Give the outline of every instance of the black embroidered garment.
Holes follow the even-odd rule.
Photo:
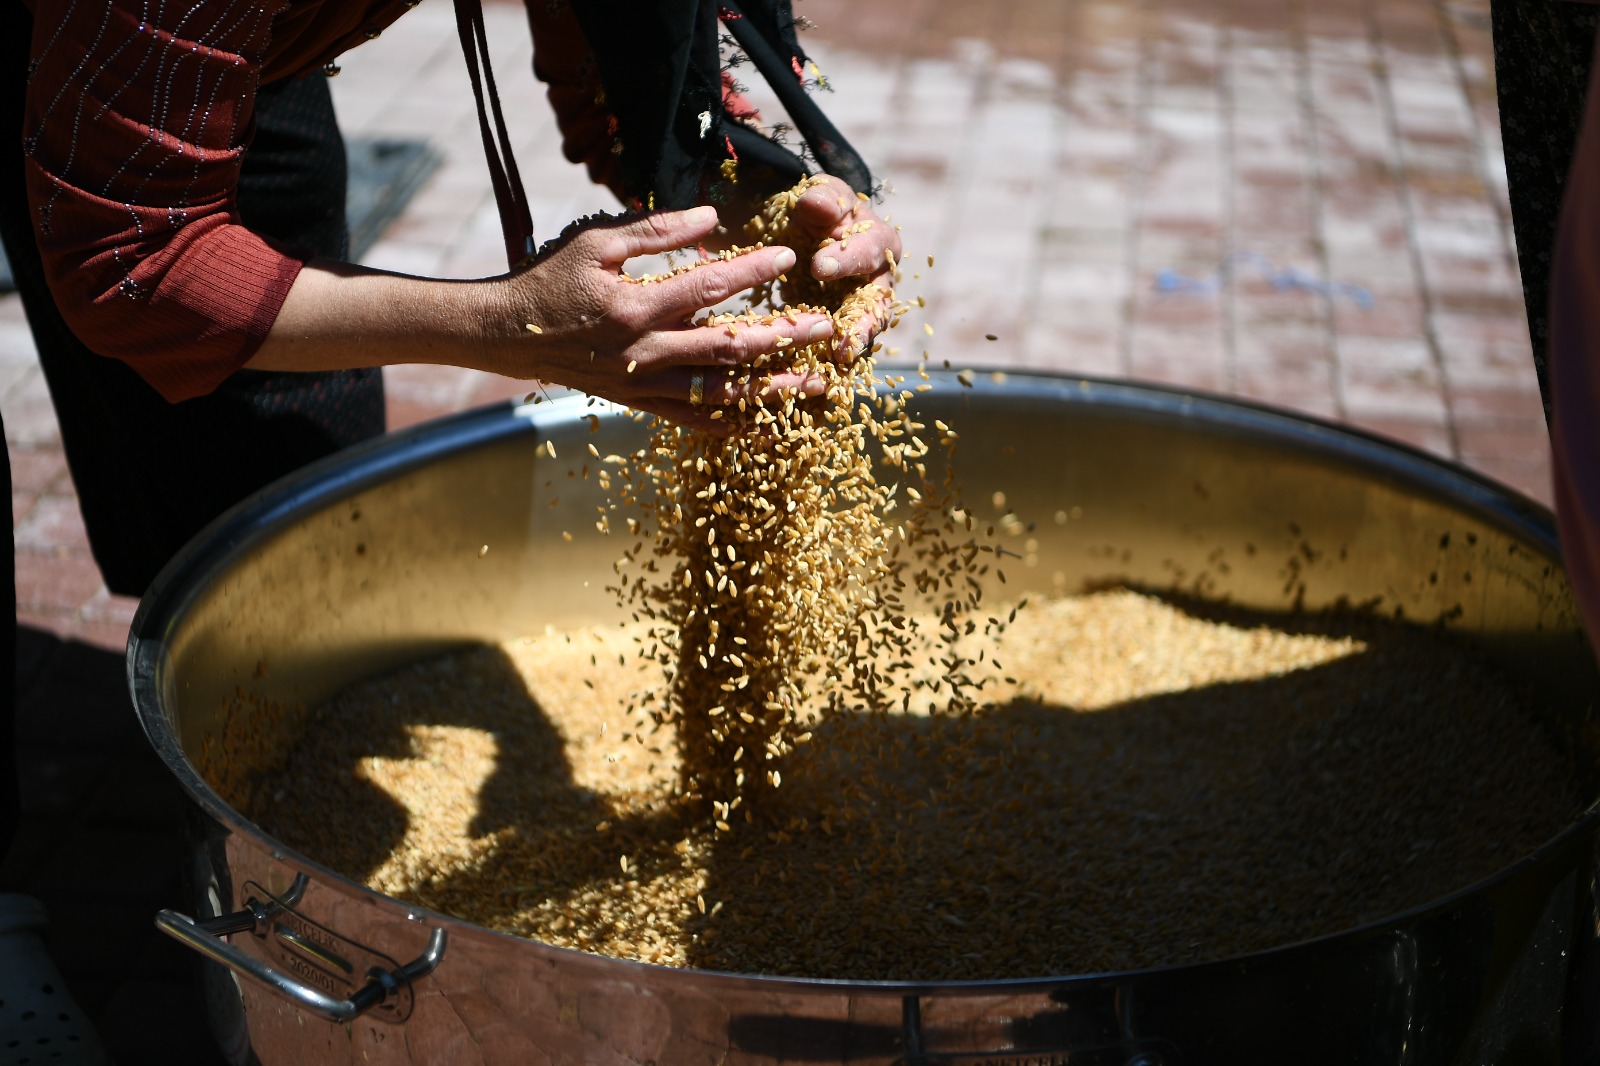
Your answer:
[[[549,85],[569,160],[586,163],[594,180],[608,184],[632,210],[681,209],[704,203],[726,203],[740,172],[765,174],[775,190],[817,170],[839,176],[858,192],[870,193],[873,182],[868,167],[810,97],[821,77],[799,44],[788,0],[530,0],[529,15],[535,38],[535,73]],[[486,56],[480,0],[455,0],[465,55],[478,99],[480,126],[501,213],[510,263],[516,265],[532,245],[526,200],[518,181]],[[771,87],[802,143],[791,148],[755,126],[723,64],[724,48],[757,72]]]
[[[719,44],[723,26],[782,103],[816,167],[842,178],[858,192],[870,192],[871,175],[863,161],[812,100],[806,85],[807,58],[798,41],[791,6],[786,0],[667,0],[643,5],[633,0],[572,0],[574,12],[595,55],[609,107],[617,119],[622,182],[641,207],[685,208],[717,195],[724,159],[755,161],[795,181],[813,169],[800,156],[729,115],[723,106],[723,73]]]

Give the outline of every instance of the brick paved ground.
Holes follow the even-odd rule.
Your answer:
[[[937,256],[908,286],[929,303],[893,339],[914,354],[932,324],[931,356],[966,365],[1023,366],[1131,377],[1243,396],[1369,428],[1468,464],[1544,502],[1549,466],[1513,251],[1496,114],[1486,0],[898,0],[872,5],[802,0],[796,6],[818,25],[806,41],[837,91],[824,105],[889,185],[888,208],[917,264]],[[127,1062],[204,1062],[212,1057],[197,1029],[182,959],[150,931],[149,916],[176,892],[170,840],[176,798],[129,722],[119,663],[133,602],[106,594],[89,556],[44,386],[15,297],[0,298],[0,397],[15,480],[13,511],[21,608],[29,831],[0,872],[0,887],[26,887],[45,898],[59,924],[57,949],[73,985]],[[400,271],[471,278],[500,270],[497,227],[448,3],[429,0],[373,44],[347,56],[334,95],[348,132],[430,139],[445,162],[365,260]],[[487,12],[494,55],[540,235],[610,202],[556,151],[552,122],[531,77],[520,8],[493,4]],[[393,427],[523,392],[525,384],[447,368],[400,368],[387,373]]]

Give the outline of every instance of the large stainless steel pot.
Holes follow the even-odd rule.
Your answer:
[[[208,965],[214,1022],[234,1061],[273,1063],[1011,1063],[1132,1064],[1593,1062],[1600,1053],[1600,912],[1596,908],[1596,807],[1532,855],[1480,885],[1369,927],[1228,961],[1136,973],[1040,975],[980,983],[846,983],[672,970],[579,954],[498,934],[372,892],[277,843],[224,802],[196,769],[292,731],[295,710],[357,680],[451,646],[609,619],[615,610],[601,587],[618,546],[593,530],[598,488],[568,475],[595,440],[603,454],[636,445],[641,428],[608,411],[594,437],[581,400],[491,409],[396,434],[282,482],[220,519],[172,563],[139,608],[127,657],[134,698],[150,740],[195,801],[194,893],[159,924],[227,968]],[[1014,373],[980,378],[970,390],[944,375],[919,409],[960,427],[960,475],[976,495],[1002,489],[1038,544],[1030,566],[1012,568],[1013,590],[1071,589],[1111,579],[1196,591],[1267,609],[1354,603],[1423,623],[1441,622],[1538,691],[1596,795],[1588,715],[1600,687],[1567,590],[1548,513],[1461,469],[1351,431],[1222,400],[1124,384]]]

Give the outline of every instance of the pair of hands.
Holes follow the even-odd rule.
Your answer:
[[[737,402],[742,394],[727,372],[779,349],[781,337],[805,345],[834,335],[828,315],[804,314],[766,326],[717,327],[693,325],[696,315],[737,293],[775,280],[796,267],[794,253],[783,247],[759,249],[645,285],[625,278],[622,265],[630,258],[695,246],[713,233],[719,220],[714,207],[700,207],[590,226],[509,280],[510,320],[539,327],[524,331],[513,346],[515,363],[538,368],[535,376],[712,433],[727,434],[733,427],[710,412]],[[831,178],[802,196],[792,214],[816,239],[849,237],[848,243],[827,245],[800,267],[823,281],[851,277],[892,291],[893,267],[901,253],[900,236],[840,179]],[[832,337],[836,360],[846,364],[867,346],[888,319],[888,299],[858,335]],[[788,388],[813,397],[825,388],[821,379],[778,373],[767,386],[769,398]],[[696,382],[703,382],[701,403],[690,402]],[[872,227],[849,235],[848,231],[865,221]]]

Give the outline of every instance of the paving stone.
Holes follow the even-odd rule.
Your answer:
[[[1234,393],[1243,399],[1252,400],[1277,408],[1336,422],[1341,414],[1336,397],[1328,390],[1331,371],[1314,371],[1298,377],[1280,372],[1270,373],[1239,367],[1234,380]]]
[[[3,419],[7,441],[26,448],[52,446],[59,440],[59,428],[41,371],[35,367],[5,393]],[[0,299],[15,300],[16,296],[7,296]]]
[[[1550,462],[1545,456],[1519,458],[1500,456],[1472,456],[1465,459],[1466,464],[1479,473],[1510,488],[1547,507],[1551,506],[1553,495]]]
[[[1127,368],[1122,349],[1122,329],[1118,323],[1103,326],[1070,319],[1058,322],[1038,317],[1026,330],[1019,354],[1019,364],[1030,369],[1049,370],[1101,377],[1126,377]]]
[[[102,583],[88,551],[71,551],[64,545],[57,548],[36,551],[20,550],[16,552],[16,591],[19,607],[61,607],[76,615],[76,610],[93,597]]]
[[[1384,282],[1359,285],[1368,295],[1370,301],[1364,304],[1352,299],[1336,300],[1333,304],[1334,328],[1339,335],[1352,338],[1368,337],[1400,340],[1425,338],[1427,332],[1428,316],[1422,292],[1415,284]],[[1334,275],[1342,281],[1353,275],[1341,273]],[[1531,355],[1525,359],[1531,368]]]
[[[133,597],[113,594],[102,586],[81,609],[86,620],[127,627],[135,615],[139,601]]]
[[[1425,451],[1444,459],[1453,458],[1454,447],[1447,425],[1442,417],[1413,417],[1406,412],[1390,413],[1387,406],[1379,405],[1377,413],[1356,412],[1347,414],[1348,421],[1354,426]]]
[[[56,637],[69,637],[79,621],[78,608],[67,609],[51,606],[28,605],[19,603],[17,614],[19,627],[31,629]]]
[[[1340,337],[1337,342],[1343,409],[1352,420],[1364,425],[1393,420],[1408,423],[1412,420],[1439,427],[1449,440],[1448,407],[1441,388],[1439,372],[1428,344],[1423,340]],[[1442,454],[1454,454],[1447,444]]]
[[[90,615],[96,601],[105,591],[102,587],[91,600],[89,604],[80,609],[71,626],[63,630],[61,634],[86,645],[108,651],[120,657],[126,651],[129,629],[127,622],[108,618],[97,618]]]
[[[391,432],[423,423],[450,413],[454,409],[433,404],[391,398],[387,402],[387,415],[388,427]]]
[[[15,386],[20,379],[14,375],[16,371],[31,371],[37,367],[37,352],[19,300],[0,301],[0,365],[5,371],[5,393]]]
[[[527,395],[538,390],[538,382],[510,378],[497,375],[481,374],[470,380],[467,403],[473,407],[510,401],[521,402]]]
[[[41,447],[12,449],[10,453],[11,475],[14,490],[42,494],[58,487],[70,492],[70,484],[66,484],[67,470],[64,454],[58,445]]]
[[[1515,373],[1474,376],[1464,383],[1465,375],[1450,374],[1448,393],[1453,417],[1463,424],[1484,421],[1507,421],[1519,425],[1538,425],[1543,417],[1541,400],[1532,369],[1520,370]]]
[[[1140,324],[1132,331],[1129,355],[1129,367],[1133,376],[1147,381],[1220,393],[1226,391],[1228,380],[1228,367],[1220,328],[1214,329],[1176,326],[1164,323],[1157,325]]]
[[[25,517],[14,526],[14,544],[19,552],[54,553],[62,549],[78,551],[86,550],[88,545],[86,530],[74,495],[42,495]]]
[[[1492,458],[1531,462],[1547,455],[1549,447],[1549,439],[1542,421],[1528,416],[1507,418],[1503,417],[1462,419],[1456,425],[1462,457],[1470,462],[1472,458]]]

